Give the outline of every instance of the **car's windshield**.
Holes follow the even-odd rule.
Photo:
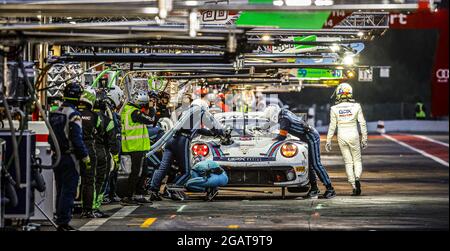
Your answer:
[[[266,119],[261,119],[255,118],[245,119],[241,117],[241,118],[224,119],[220,121],[224,127],[228,127],[232,129],[231,134],[232,137],[252,136],[253,137],[274,137],[277,133],[278,128],[278,124],[274,124],[270,122]]]

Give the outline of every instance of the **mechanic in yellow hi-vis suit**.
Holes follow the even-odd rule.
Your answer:
[[[367,127],[360,104],[354,101],[352,91],[352,87],[346,83],[341,83],[336,90],[336,105],[332,106],[330,112],[330,123],[328,131],[327,140],[325,147],[326,151],[331,151],[331,141],[337,126],[338,130],[337,136],[340,149],[343,156],[348,180],[353,188],[352,196],[359,196],[361,193],[361,189],[360,178],[362,173],[361,146],[364,150],[367,146]],[[357,123],[359,123],[362,135],[361,142],[358,130]]]

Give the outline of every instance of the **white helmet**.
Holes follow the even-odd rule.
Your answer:
[[[336,99],[338,100],[345,99],[349,99],[353,98],[353,93],[351,85],[350,85],[347,83],[342,83],[338,85],[336,89]]]
[[[197,99],[195,100],[190,104],[194,106],[195,105],[199,106],[203,109],[207,110],[209,109],[209,105],[205,100],[201,99]]]
[[[124,92],[117,86],[113,85],[113,89],[110,89],[107,94],[108,98],[112,101],[113,105],[117,108],[121,103],[124,97]]]
[[[268,106],[264,109],[264,114],[266,118],[270,120],[271,122],[278,123],[278,118],[280,111],[281,113],[281,109],[278,105],[272,104]]]
[[[164,117],[165,118],[160,118],[158,121],[158,126],[159,124],[160,128],[166,132],[170,130],[174,127],[174,124],[172,120],[168,118]]]
[[[138,91],[133,95],[132,102],[133,104],[139,106],[145,105],[149,103],[149,97],[146,91]]]
[[[90,107],[94,107],[96,100],[96,93],[95,89],[89,86],[88,86],[84,88],[83,92],[80,97],[80,102],[84,102],[90,105],[92,106]]]

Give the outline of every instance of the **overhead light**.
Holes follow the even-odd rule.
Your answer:
[[[346,55],[343,59],[342,63],[345,65],[352,65],[354,64],[354,60],[353,55]]]
[[[195,11],[191,11],[189,15],[189,36],[192,37],[196,37],[197,35],[197,31],[199,30],[200,26],[200,24],[198,18],[198,13]]]
[[[265,41],[266,42],[271,40],[271,36],[266,34],[261,37],[262,41]]]
[[[273,5],[277,6],[281,6],[285,3],[284,2],[283,0],[274,0],[273,3]]]
[[[330,47],[330,49],[334,52],[336,52],[340,50],[340,46],[337,44],[332,44]]]
[[[285,0],[286,5],[289,6],[308,6],[312,4],[312,0]]]
[[[198,1],[193,1],[187,0],[189,1],[186,1],[183,3],[187,6],[197,6],[198,5]]]
[[[147,8],[143,8],[143,13],[146,14],[158,14],[158,10],[159,12],[158,8],[152,7],[145,7]]]
[[[364,33],[360,31],[357,33],[357,36],[362,37],[364,36]]]
[[[316,0],[315,3],[316,6],[330,6],[334,4],[334,1],[332,0]]]

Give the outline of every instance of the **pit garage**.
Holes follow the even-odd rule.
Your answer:
[[[449,230],[448,42],[448,1],[397,0],[385,1],[339,0],[214,0],[202,1],[162,0],[18,1],[0,1],[0,107],[1,229],[20,231],[78,230],[83,231],[172,231],[350,230],[367,231],[392,230]],[[340,99],[342,83],[351,85],[352,102],[360,104],[366,123],[359,118],[356,134],[362,136],[362,175],[356,178],[362,189],[355,193],[355,183],[350,184],[340,140],[345,129],[337,125],[337,135],[327,139],[331,122],[330,112]],[[205,177],[226,174],[226,183],[193,191],[187,188],[194,176],[191,169],[201,162],[212,163],[222,170],[217,174],[209,169]],[[58,173],[71,165],[79,167],[71,177],[77,179],[75,190],[64,190],[70,179],[59,183]],[[318,132],[317,149],[293,129],[295,120],[307,131]],[[335,196],[326,197],[321,173],[315,168],[318,162],[322,163],[332,183]],[[64,116],[64,123],[55,118],[69,102],[74,110],[91,112]],[[307,197],[312,188],[311,174],[317,173],[319,196]],[[167,166],[160,189],[155,191],[155,177],[163,165]],[[286,131],[280,113],[295,117]],[[207,119],[192,120],[188,115],[200,111]],[[276,118],[268,116],[268,107],[278,107]],[[82,94],[75,101],[71,94],[78,85]],[[350,110],[339,110],[339,118],[347,116]],[[213,134],[195,134],[207,127]],[[94,149],[95,161],[91,152],[83,154],[83,148]],[[180,148],[180,134],[188,139]],[[99,122],[89,123],[91,113]],[[87,208],[86,196],[94,202]],[[105,145],[103,156],[97,145]]]

